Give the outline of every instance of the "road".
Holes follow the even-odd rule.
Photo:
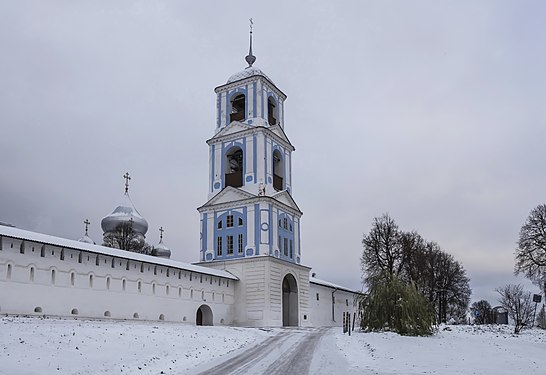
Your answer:
[[[247,348],[221,363],[216,362],[207,366],[202,366],[192,374],[204,375],[251,374],[285,375],[294,374],[300,375],[309,374],[325,374],[340,373],[347,374],[351,373],[346,361],[338,351],[331,334],[333,328],[283,328],[275,335],[251,348]]]

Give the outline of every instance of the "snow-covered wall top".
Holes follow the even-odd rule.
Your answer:
[[[183,270],[221,277],[234,280],[239,280],[233,275],[225,271],[211,269],[206,267],[191,264],[167,259],[159,258],[147,255],[116,249],[106,247],[53,236],[0,225],[0,236],[10,237],[22,240],[27,240],[65,248],[74,249],[121,258],[144,262],[152,264],[161,265]]]
[[[354,293],[359,293],[357,294],[363,293],[360,291],[352,290],[349,288],[338,285],[330,282],[315,278],[316,277],[310,277],[310,283],[316,284],[332,288],[349,292]]]

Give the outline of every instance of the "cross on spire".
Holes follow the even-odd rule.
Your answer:
[[[161,242],[163,238],[163,234],[164,230],[161,226],[159,229],[160,235],[160,242]]]
[[[126,172],[126,173],[123,177],[125,180],[125,193],[128,193],[129,183],[129,182],[131,179],[131,177],[130,177],[128,172]]]
[[[85,235],[88,235],[88,227],[90,223],[91,222],[87,219],[86,218],[84,222],[83,222],[85,225]]]
[[[253,22],[252,18],[249,19],[250,33],[250,42],[249,53],[245,58],[246,62],[249,64],[248,68],[252,67],[252,66],[256,59],[252,52],[252,38]]]

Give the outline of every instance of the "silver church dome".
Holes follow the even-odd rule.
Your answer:
[[[164,244],[162,240],[160,240],[159,244],[153,248],[152,252],[152,256],[155,256],[169,259],[171,255],[171,250]]]
[[[127,191],[125,192],[123,202],[109,215],[102,219],[101,226],[104,233],[112,232],[116,231],[116,228],[121,224],[130,224],[132,220],[132,228],[134,232],[145,235],[148,229],[148,223],[139,213],[134,206]]]

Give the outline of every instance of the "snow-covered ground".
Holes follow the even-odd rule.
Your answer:
[[[0,321],[0,374],[12,375],[53,374],[178,374],[219,356],[226,355],[243,346],[263,341],[273,333],[257,329],[222,327],[198,327],[183,324],[136,321],[103,321],[2,317]]]
[[[442,326],[438,333],[431,337],[407,337],[389,333],[353,333],[351,337],[336,332],[337,346],[341,349],[350,364],[361,371],[376,374],[440,374],[445,375],[460,374],[501,375],[546,374],[546,331],[538,329],[523,330],[519,335],[512,334],[513,326],[448,326],[447,331]]]
[[[241,352],[240,348],[253,347],[275,335],[289,336],[295,339],[293,346],[297,345],[297,334],[304,338],[308,330],[295,330],[222,327],[198,327],[183,324],[135,321],[104,321],[3,317],[0,321],[0,374],[193,374],[210,365],[217,365]],[[449,326],[449,330],[440,329],[437,335],[430,337],[405,337],[390,333],[355,333],[351,336],[343,335],[340,328],[331,329],[322,338],[316,348],[310,368],[310,374],[466,374],[494,375],[511,374],[546,374],[546,330],[525,330],[519,335],[514,335],[510,326]],[[275,348],[260,349],[260,353],[279,352],[280,357],[285,355],[279,343],[284,341],[275,339]]]

